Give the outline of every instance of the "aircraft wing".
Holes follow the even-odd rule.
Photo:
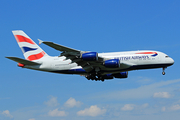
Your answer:
[[[62,52],[60,56],[65,56],[67,60],[68,59],[69,59],[76,63],[80,66],[83,67],[84,70],[86,70],[86,72],[90,72],[91,71],[97,67],[103,67],[102,63],[104,59],[104,58],[98,56],[98,61],[85,61],[81,59],[81,55],[84,53],[87,53],[87,51],[82,51],[71,48],[61,45],[51,42],[50,42],[39,40],[40,44],[43,43],[57,50]]]
[[[73,49],[68,47],[64,46],[51,42],[45,41],[41,41],[43,40],[37,39],[39,40],[39,44],[43,43],[59,51],[66,52],[80,52],[80,50]]]
[[[80,66],[87,72],[98,72],[100,71],[102,75],[106,73],[107,75],[109,70],[110,71],[113,69],[109,68],[108,68],[103,65],[104,61],[112,59],[113,58],[104,58],[97,55],[98,57],[98,59],[96,60],[84,60],[82,59],[82,55],[88,53],[92,53],[94,52],[85,51],[82,51],[71,48],[61,45],[51,42],[48,42],[39,40],[40,43],[43,43],[53,48],[62,52],[60,56],[64,56],[67,58],[65,59],[70,59],[71,61],[76,63]],[[129,67],[133,65],[130,63],[119,63],[121,64],[121,68],[124,69],[128,68]],[[103,73],[101,71],[105,71]],[[95,51],[94,54],[95,53],[96,53]]]

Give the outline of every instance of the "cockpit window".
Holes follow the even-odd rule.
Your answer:
[[[170,56],[165,56],[167,58]]]

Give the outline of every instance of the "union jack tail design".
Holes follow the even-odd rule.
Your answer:
[[[26,34],[21,30],[14,30],[16,31],[12,31],[13,35],[14,35],[17,42],[22,51],[25,58],[26,59],[30,61],[33,61],[38,60],[46,56],[48,56],[33,40]]]

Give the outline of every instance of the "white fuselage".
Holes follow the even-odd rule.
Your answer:
[[[119,59],[120,61],[121,66],[118,68],[108,68],[104,67],[103,70],[105,74],[111,73],[115,73],[120,72],[133,70],[140,69],[160,68],[165,68],[173,64],[174,62],[174,60],[165,54],[161,52],[157,51],[144,50],[142,51],[136,51],[120,52],[100,53],[99,52],[98,56],[109,59]],[[26,68],[44,71],[51,72],[59,73],[72,74],[89,74],[80,66],[78,66],[74,61],[74,63],[69,59],[66,60],[66,57],[63,56],[59,57],[58,56],[54,57],[47,56],[37,61],[39,63],[41,63],[41,65],[29,65],[23,66]]]

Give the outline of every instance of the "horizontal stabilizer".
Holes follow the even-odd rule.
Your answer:
[[[38,63],[27,60],[15,57],[5,57],[16,62],[26,65],[40,65],[40,63]]]

